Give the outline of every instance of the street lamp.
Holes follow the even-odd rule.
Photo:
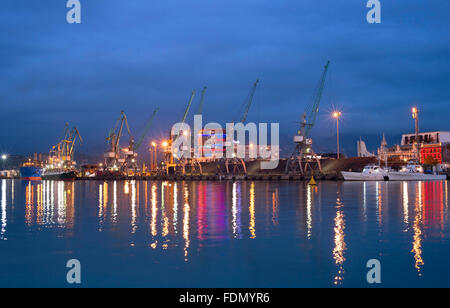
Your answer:
[[[420,155],[419,150],[419,143],[418,145],[419,139],[419,110],[417,107],[413,107],[412,110],[412,116],[415,121],[415,143],[414,141],[416,148],[416,158],[419,160]]]
[[[336,120],[337,126],[337,158],[340,159],[340,148],[339,131],[339,119],[342,115],[342,112],[338,111],[334,111],[332,115]]]
[[[7,159],[7,155],[5,154],[4,153],[1,157],[1,158],[3,161]]]
[[[153,148],[154,149],[150,149],[151,155],[151,168],[152,170],[156,169],[157,165],[157,143],[153,141],[151,144],[151,145]]]

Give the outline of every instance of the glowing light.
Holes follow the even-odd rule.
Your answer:
[[[255,219],[255,186],[254,182],[251,183],[250,192],[250,203],[249,207],[250,217],[249,229],[250,233],[250,237],[251,239],[255,239],[256,238]]]
[[[6,160],[7,159],[7,155],[5,154],[4,154],[1,156],[2,160]]]
[[[162,144],[163,147],[167,147],[168,146],[168,142],[164,141]]]
[[[336,111],[332,113],[332,116],[337,119],[338,118],[342,115],[342,112]]]
[[[343,210],[343,204],[340,198],[337,199],[337,209],[336,216],[334,220],[335,224],[334,231],[334,240],[335,246],[333,250],[333,257],[338,268],[338,272],[334,279],[334,285],[340,285],[343,283],[345,271],[344,270],[344,262],[346,261],[345,254],[346,249],[347,251],[347,246],[345,240],[345,228],[346,230],[345,216]]]
[[[312,206],[313,200],[312,189],[311,185],[308,185],[307,190],[307,235],[308,239],[310,239],[312,234]]]
[[[157,146],[156,142],[152,142],[151,144],[154,148],[155,147]]]

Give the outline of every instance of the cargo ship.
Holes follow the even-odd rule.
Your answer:
[[[76,170],[72,169],[60,168],[50,168],[48,169],[44,169],[42,176],[43,181],[44,180],[75,180],[77,176],[77,174]]]
[[[69,126],[70,125],[66,124],[63,139],[59,143],[52,147],[47,164],[43,170],[42,177],[43,180],[75,180],[77,176],[76,163],[73,158],[74,154],[74,148],[77,141],[81,142],[82,139],[78,131],[75,127],[70,131]]]
[[[20,169],[20,173],[21,179],[25,180],[36,181],[42,180],[42,173],[43,169],[42,168],[39,164],[31,162],[25,162]]]

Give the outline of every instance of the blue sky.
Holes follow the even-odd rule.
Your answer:
[[[83,152],[100,152],[106,147],[105,138],[122,109],[127,113],[132,131],[138,136],[156,106],[161,108],[148,140],[167,135],[171,124],[181,118],[192,89],[201,90],[204,85],[208,86],[204,110],[205,120],[224,123],[233,120],[253,82],[259,77],[260,83],[248,120],[258,122],[280,122],[282,139],[288,142],[296,130],[296,124],[312,96],[324,64],[329,59],[331,64],[317,125],[313,132],[318,148],[331,149],[333,145],[325,144],[328,137],[336,133],[329,115],[334,106],[343,109],[342,133],[352,146],[358,135],[371,139],[384,133],[392,137],[412,130],[410,107],[416,104],[421,108],[421,128],[425,130],[449,130],[450,92],[450,21],[448,17],[450,1],[382,1],[382,25],[371,25],[366,22],[366,1],[362,0],[144,0],[82,0],[82,25],[69,25],[66,21],[66,0],[31,1],[25,0],[1,0],[0,8],[0,151],[14,153],[45,152],[58,141],[66,121],[77,126],[84,138]]]

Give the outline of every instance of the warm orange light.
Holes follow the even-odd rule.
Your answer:
[[[333,113],[333,117],[337,119],[338,118],[343,114],[341,112],[337,112],[337,111]]]
[[[163,147],[167,147],[168,146],[168,142],[164,141],[162,144]]]
[[[151,142],[153,143],[151,144],[154,148],[155,147],[157,146],[155,142]]]

